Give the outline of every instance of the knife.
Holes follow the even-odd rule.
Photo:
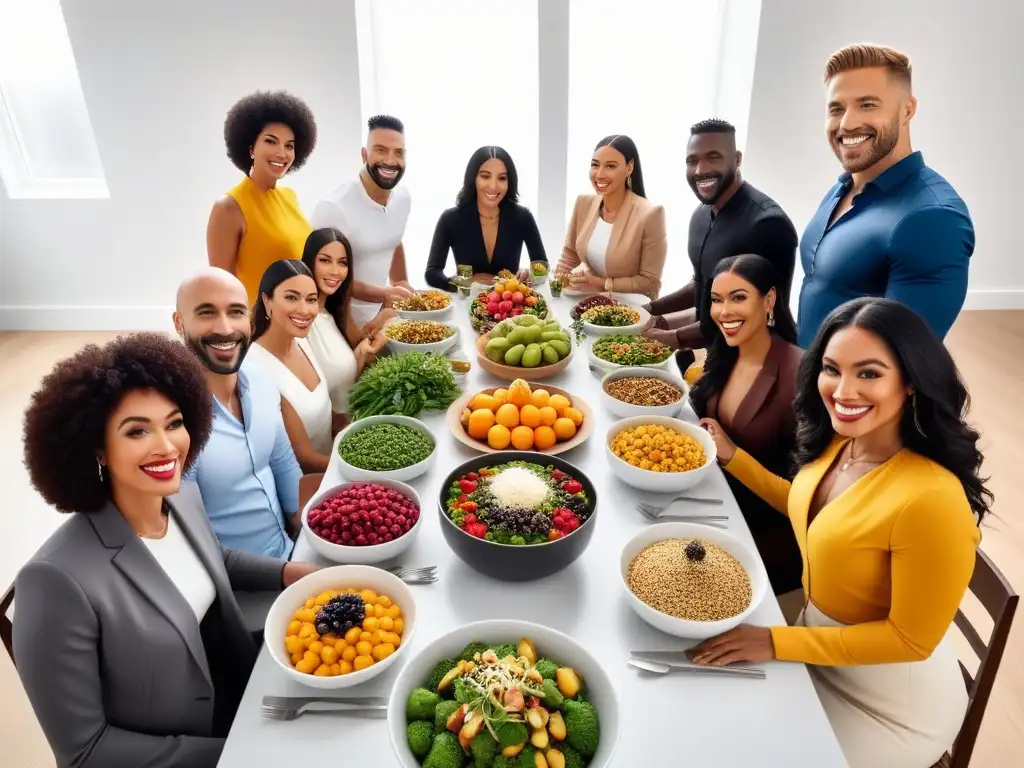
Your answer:
[[[637,659],[662,664],[666,664],[674,668],[685,667],[695,667],[699,669],[730,670],[750,671],[760,673],[764,672],[763,668],[745,665],[730,665],[722,667],[695,664],[689,657],[688,651],[632,651],[631,656]]]

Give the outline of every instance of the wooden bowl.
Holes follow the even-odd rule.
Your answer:
[[[461,414],[475,395],[482,393],[492,394],[500,387],[491,387],[463,395],[448,408],[446,415],[446,423],[456,439],[471,449],[486,453],[520,452],[511,445],[504,449],[494,449],[485,441],[478,440],[468,435],[461,422]],[[570,440],[556,443],[550,448],[545,450],[531,449],[526,452],[547,455],[556,455],[572,449],[583,443],[593,433],[594,417],[588,405],[580,398],[565,390],[551,386],[542,387],[551,394],[559,394],[568,398],[583,415],[583,420],[576,433]]]
[[[521,379],[528,381],[543,381],[561,373],[566,369],[572,360],[575,353],[575,344],[571,339],[571,333],[567,332],[570,336],[570,351],[568,356],[553,364],[542,365],[532,368],[528,368],[520,366],[511,366],[491,361],[485,353],[485,347],[491,337],[489,332],[479,336],[476,341],[476,346],[478,354],[478,361],[480,368],[500,378],[510,381]]]

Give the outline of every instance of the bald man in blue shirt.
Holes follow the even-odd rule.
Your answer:
[[[827,134],[829,143],[845,170],[819,207],[804,232],[799,249],[805,275],[799,297],[799,346],[807,348],[827,315],[844,302],[863,296],[887,297],[907,305],[925,319],[938,337],[943,339],[960,312],[966,297],[969,261],[975,246],[974,228],[967,206],[948,182],[924,163],[922,154],[911,150],[909,124],[917,109],[911,90],[911,65],[905,54],[883,46],[862,44],[847,46],[831,56],[824,71],[827,90]]]

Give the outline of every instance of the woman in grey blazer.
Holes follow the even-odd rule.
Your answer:
[[[211,430],[212,402],[197,361],[187,348],[157,333],[123,337],[101,348],[91,345],[54,368],[33,398],[25,416],[25,459],[33,484],[48,503],[71,516],[17,575],[14,650],[18,672],[59,766],[118,768],[215,767],[257,654],[257,643],[246,628],[232,590],[278,590],[311,571],[313,567],[221,548],[211,528],[197,489],[180,479],[201,451]]]

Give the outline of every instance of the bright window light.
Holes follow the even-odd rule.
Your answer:
[[[536,212],[538,151],[538,53],[537,0],[497,3],[461,0],[432,3],[398,0],[385,3],[365,1],[356,4],[363,120],[375,113],[390,113],[405,122],[408,169],[402,183],[410,188],[413,206],[404,242],[412,282],[421,282],[434,227],[443,210],[454,205],[470,155],[481,145],[502,145],[515,161],[520,181],[520,202]]]
[[[105,198],[109,196],[100,159],[59,0],[0,0],[0,17],[9,21],[0,25],[0,173],[11,198]]]

